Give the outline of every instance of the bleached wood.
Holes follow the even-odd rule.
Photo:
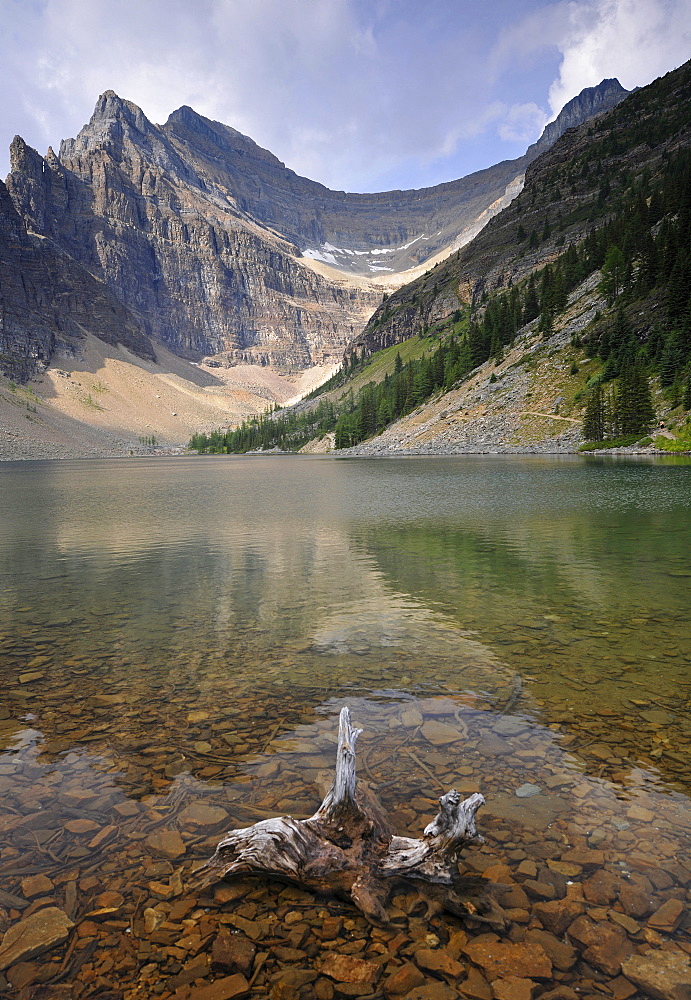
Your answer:
[[[440,797],[440,809],[419,840],[392,835],[381,808],[356,781],[355,743],[362,730],[353,728],[347,706],[340,713],[336,771],[333,783],[316,814],[301,822],[289,816],[263,820],[250,827],[229,832],[219,843],[214,856],[189,878],[191,888],[204,888],[223,878],[251,874],[282,879],[319,892],[330,892],[349,899],[374,923],[387,923],[386,904],[394,887],[400,883],[417,888],[425,897],[460,915],[469,915],[500,930],[504,924],[503,910],[487,894],[498,887],[476,876],[461,875],[458,866],[458,851],[474,841],[481,841],[476,829],[476,813],[485,800],[478,792],[463,800],[455,789]]]
[[[363,730],[352,727],[348,706],[341,709],[339,720],[339,728],[335,775],[333,782],[314,818],[322,820],[332,819],[345,810],[360,811],[356,801],[356,755],[355,748],[357,739]]]

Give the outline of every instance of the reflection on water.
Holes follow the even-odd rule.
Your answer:
[[[691,464],[499,458],[336,462],[328,459],[159,460],[36,464],[4,467],[0,487],[0,897],[4,928],[50,899],[81,923],[67,978],[76,997],[135,984],[165,995],[208,981],[211,938],[223,926],[261,925],[257,941],[270,939],[265,958],[245,970],[259,996],[296,968],[319,969],[321,907],[299,892],[282,896],[285,911],[305,910],[300,944],[276,906],[276,889],[245,887],[241,904],[216,899],[216,911],[173,902],[185,864],[207,855],[221,830],[282,812],[308,816],[320,802],[333,764],[337,714],[346,701],[364,731],[359,774],[376,790],[401,833],[420,834],[443,790],[482,789],[488,804],[479,816],[488,844],[465,858],[480,871],[495,864],[527,886],[513,900],[517,928],[535,902],[563,898],[572,882],[595,906],[595,888],[608,880],[610,913],[624,913],[639,929],[602,915],[635,949],[646,917],[666,900],[683,898],[689,867],[688,751],[691,742],[689,582],[691,580]],[[415,955],[415,901],[399,900],[400,920],[390,939],[373,937],[350,913],[331,947],[369,962],[404,927],[385,974]],[[65,950],[55,963],[10,969],[10,986],[18,988],[55,977]],[[285,980],[297,997],[330,997],[328,977]],[[590,955],[561,969],[561,978],[615,975]],[[461,923],[434,917],[434,935],[447,944]],[[639,914],[626,902],[633,885],[649,895]],[[24,884],[38,873],[48,879],[41,897]],[[679,941],[686,932],[681,916],[668,931]],[[444,981],[444,972],[422,965],[420,975]]]

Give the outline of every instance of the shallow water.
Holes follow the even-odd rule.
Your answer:
[[[276,941],[256,971],[252,995],[268,996],[287,972],[321,968],[317,911],[344,914],[335,949],[373,959],[380,943],[349,906],[266,885],[246,886],[242,904],[223,902],[178,916],[170,901],[192,859],[206,857],[222,830],[281,812],[307,817],[318,806],[333,765],[337,710],[346,702],[363,732],[359,766],[403,833],[420,834],[444,789],[482,790],[488,800],[478,819],[487,845],[465,852],[470,869],[507,864],[520,883],[525,860],[539,865],[527,914],[551,877],[557,899],[567,893],[565,872],[594,908],[603,906],[587,888],[597,873],[649,889],[650,907],[627,932],[632,949],[646,942],[646,920],[665,899],[683,899],[690,881],[689,747],[691,743],[691,463],[685,459],[647,461],[496,457],[377,460],[266,457],[7,464],[0,475],[0,562],[4,584],[0,604],[0,831],[0,888],[17,898],[5,903],[4,927],[34,906],[22,880],[40,872],[50,879],[38,899],[52,899],[78,922],[64,966],[67,945],[8,974],[15,989],[62,976],[76,997],[112,989],[164,996],[195,987],[188,965],[199,962],[199,986],[221,968],[208,965],[209,943],[220,922],[269,919]],[[414,906],[400,902],[395,919],[409,934],[381,976],[415,953]],[[570,983],[613,979],[614,973],[582,958],[557,976]],[[185,854],[162,860],[153,833],[179,829]],[[452,918],[429,917],[440,948],[459,927],[477,935],[481,929]],[[296,996],[319,997],[344,986],[323,975],[295,986]],[[287,953],[292,924],[279,922],[294,907],[304,910],[304,938]],[[192,931],[183,921],[214,924],[193,946],[179,945]],[[142,923],[149,910],[169,918],[163,930]],[[458,978],[427,969],[423,973],[456,989]],[[122,897],[109,907],[95,903],[104,889]],[[607,905],[625,913],[618,888]],[[670,940],[689,941],[683,920]],[[518,914],[514,940],[528,923]],[[222,811],[199,814],[199,803]]]

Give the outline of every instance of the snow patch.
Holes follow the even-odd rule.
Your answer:
[[[428,236],[422,234],[402,246],[391,248],[374,248],[370,250],[356,250],[348,248],[339,248],[326,241],[318,249],[310,248],[303,250],[303,256],[312,259],[332,264],[345,263],[344,259],[338,262],[335,255],[343,255],[347,258],[356,256],[361,257],[375,257],[388,254],[394,254],[406,250],[421,240],[430,240]],[[392,271],[394,268],[379,267],[368,263],[369,270],[383,270]]]
[[[336,259],[332,253],[323,253],[317,250],[311,249],[307,249],[303,251],[303,257],[328,263],[334,264],[338,263]]]

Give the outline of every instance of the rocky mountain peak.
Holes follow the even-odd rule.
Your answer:
[[[106,90],[97,100],[94,111],[88,124],[83,127],[75,139],[69,139],[61,141],[59,154],[60,160],[107,146],[113,141],[120,142],[124,139],[135,140],[137,135],[145,135],[156,129],[137,105],[120,97],[113,90]]]
[[[38,152],[28,145],[19,134],[15,136],[10,146],[10,168],[12,172],[26,171],[33,173],[42,164],[43,159]]]
[[[597,86],[586,88],[564,106],[555,119],[547,124],[539,140],[529,148],[528,152],[533,158],[546,150],[567,130],[583,123],[587,119],[611,109],[623,100],[630,92],[624,88],[616,78],[602,80]]]
[[[165,133],[184,142],[191,148],[197,148],[208,153],[213,149],[219,155],[259,160],[274,167],[285,169],[285,165],[269,151],[260,146],[247,136],[228,125],[206,118],[187,105],[184,105],[171,114],[163,127]]]

